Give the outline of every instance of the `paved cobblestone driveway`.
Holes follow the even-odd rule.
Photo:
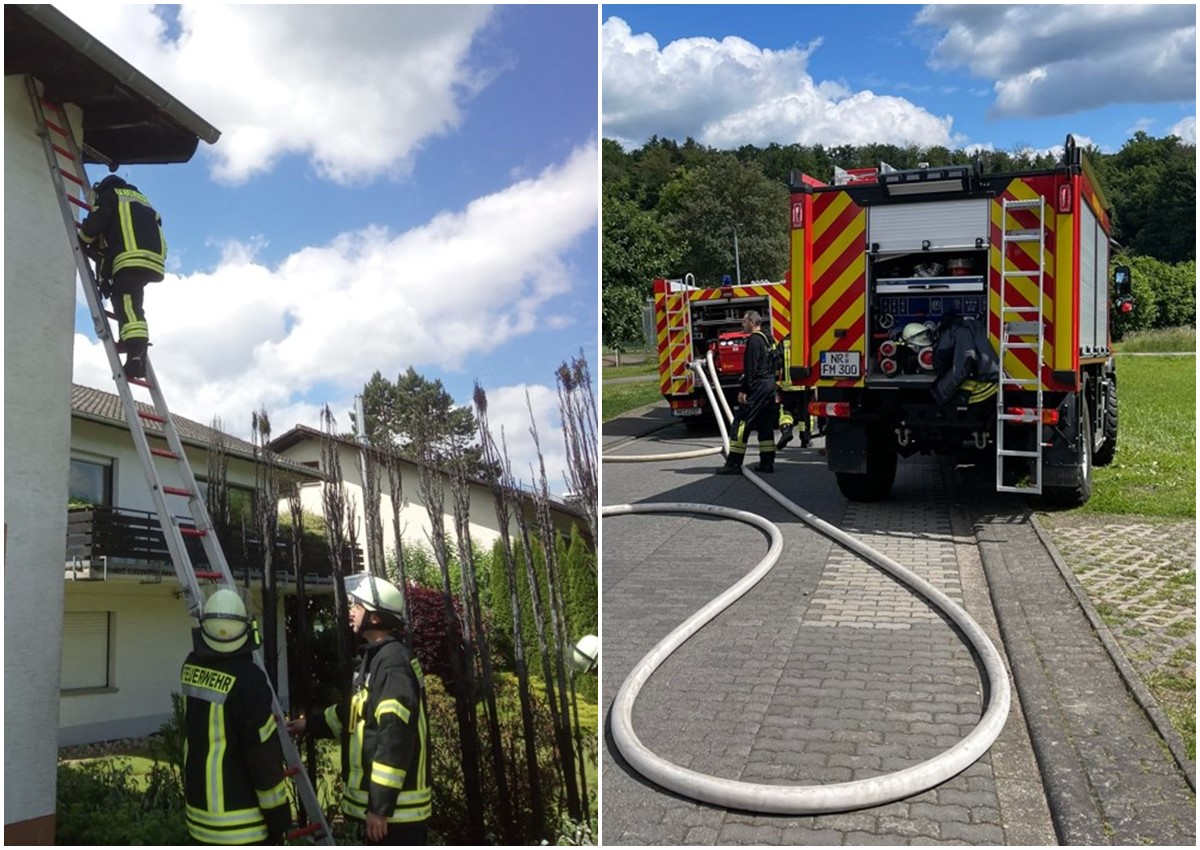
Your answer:
[[[643,501],[712,502],[754,511],[780,524],[785,537],[785,556],[766,579],[674,654],[644,688],[633,713],[634,728],[649,748],[676,763],[715,775],[768,783],[815,784],[869,777],[910,766],[953,746],[977,721],[982,709],[979,670],[958,632],[920,599],[783,512],[747,481],[711,476],[720,458],[605,467],[604,503]],[[976,764],[936,789],[900,802],[857,812],[809,817],[770,816],[733,812],[685,800],[651,785],[621,763],[610,740],[603,756],[603,841],[607,844],[957,844],[1054,844],[1054,834],[1017,704],[997,745]],[[682,515],[611,518],[604,521],[604,712],[632,665],[673,627],[747,571],[766,550],[764,535],[738,523]],[[964,605],[997,640],[969,524],[949,503],[941,470],[935,461],[902,462],[893,502],[847,507],[815,450],[785,452],[772,483],[795,501],[900,561]],[[669,450],[656,438],[654,447],[627,446],[625,453]]]

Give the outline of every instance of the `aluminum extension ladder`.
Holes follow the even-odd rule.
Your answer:
[[[1045,300],[1044,282],[1045,259],[1045,198],[1040,196],[1030,200],[1003,199],[1000,289],[1000,324],[999,345],[1000,379],[997,394],[996,491],[1041,495],[1042,489],[1043,455],[1042,427],[1043,411],[1042,367],[1044,362]],[[1036,351],[1036,363],[1033,378],[1021,378],[1009,374],[1006,367],[1007,353],[1020,350]],[[1037,244],[1037,269],[1028,271],[1014,269],[1008,257],[1009,246],[1018,243]],[[1029,280],[1036,290],[1036,303],[1028,306],[1011,306],[1009,302],[1011,287],[1008,282],[1014,278]],[[1033,449],[1005,447],[1006,426],[1026,426],[1033,429]],[[1009,460],[1027,462],[1033,469],[1028,483],[1005,485],[1006,464]],[[1022,407],[1011,413],[1005,395],[1013,391],[1034,391],[1036,399],[1034,408]],[[1017,228],[1010,211],[1032,211],[1038,219],[1036,229]]]
[[[116,316],[103,308],[93,270],[79,243],[77,230],[81,224],[73,207],[90,211],[90,188],[80,149],[72,133],[65,109],[42,96],[33,77],[25,77],[38,128],[77,267],[98,337],[103,341],[113,376],[154,503],[172,561],[190,615],[200,620],[204,601],[199,582],[203,580],[220,582],[231,589],[237,588],[224,556],[148,355],[145,380],[125,378],[109,319]],[[286,719],[272,687],[272,706],[287,766],[285,774],[293,778],[310,825],[289,832],[289,840],[313,834],[318,844],[334,845],[332,834],[297,748],[286,731]],[[199,538],[213,571],[196,572],[185,546],[184,537]],[[163,458],[176,464],[184,488],[162,485],[154,458]],[[167,497],[184,498],[195,527],[185,528],[167,508]],[[139,410],[133,398],[130,383],[148,389],[153,400],[154,413]],[[150,447],[144,422],[161,425],[168,448]],[[266,676],[261,648],[254,651],[254,660]]]

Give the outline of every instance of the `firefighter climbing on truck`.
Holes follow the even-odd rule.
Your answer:
[[[1085,156],[1068,135],[1060,167],[1011,174],[985,174],[980,163],[899,170],[887,166],[837,173],[830,186],[806,175],[791,175],[790,326],[787,371],[792,384],[820,392],[809,413],[828,417],[827,461],[847,499],[868,501],[886,498],[892,490],[898,456],[969,451],[994,458],[997,490],[1038,495],[1057,503],[1082,504],[1092,493],[1092,466],[1112,462],[1117,436],[1117,384],[1109,324],[1110,304],[1125,311],[1131,302],[1129,269],[1119,267],[1109,288],[1110,219],[1108,202]]]

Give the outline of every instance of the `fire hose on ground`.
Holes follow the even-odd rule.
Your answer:
[[[738,520],[763,530],[771,541],[766,555],[744,577],[677,627],[639,661],[620,687],[610,714],[613,739],[620,753],[635,770],[658,785],[692,799],[729,808],[760,813],[802,815],[848,811],[901,800],[942,784],[975,762],[992,746],[1005,725],[1011,701],[1010,685],[1002,657],[980,626],[954,601],[913,572],[792,502],[744,466],[741,473],[773,500],[814,529],[918,593],[956,625],[981,660],[987,684],[987,706],[977,725],[951,749],[903,770],[864,779],[826,784],[791,786],[754,783],[710,776],[679,766],[655,754],[640,741],[632,726],[632,708],[643,686],[670,655],[699,630],[745,594],[769,572],[782,555],[783,539],[779,527],[757,514],[720,506],[690,503],[644,503],[603,507],[602,517],[643,513],[695,513]],[[723,418],[717,415],[723,447],[640,457],[604,457],[603,461],[653,461],[691,458],[728,450],[729,439]],[[699,361],[692,364],[714,410],[724,398],[712,388],[719,383],[710,355],[708,363],[712,384]],[[724,406],[727,417],[732,421],[732,413]]]

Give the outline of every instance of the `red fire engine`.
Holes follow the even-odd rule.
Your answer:
[[[1061,165],[1051,170],[986,175],[978,164],[897,170],[885,167],[836,174],[833,186],[794,172],[791,181],[790,329],[785,370],[794,386],[819,391],[808,412],[828,418],[826,456],[843,494],[852,500],[878,500],[891,494],[898,457],[931,452],[994,454],[998,490],[1039,494],[1058,503],[1081,504],[1092,494],[1092,466],[1111,463],[1117,444],[1117,383],[1110,336],[1110,302],[1123,308],[1131,302],[1129,269],[1119,266],[1110,298],[1109,267],[1111,222],[1108,203],[1087,160],[1068,135]],[[965,379],[947,387],[946,371]]]

